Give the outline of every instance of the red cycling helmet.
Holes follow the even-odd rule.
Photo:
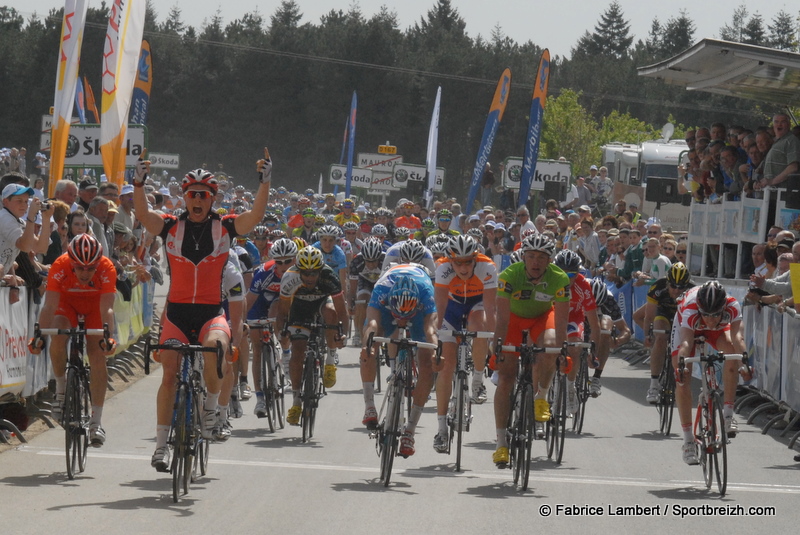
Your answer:
[[[68,254],[72,263],[85,267],[92,266],[96,264],[102,256],[103,248],[96,238],[88,234],[84,233],[76,236],[71,240],[68,246]]]
[[[182,189],[185,193],[189,187],[196,184],[204,185],[211,189],[212,193],[216,194],[218,189],[218,181],[214,175],[209,171],[198,168],[186,174],[182,181]]]

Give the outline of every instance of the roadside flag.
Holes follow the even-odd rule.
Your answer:
[[[472,176],[467,204],[464,208],[465,213],[470,214],[473,210],[473,205],[478,193],[482,176],[491,151],[494,140],[508,100],[511,80],[511,72],[508,67],[502,74],[496,88],[487,119]]]
[[[531,106],[529,124],[524,154],[518,202],[518,207],[524,206],[528,199],[538,157],[540,142],[543,113],[546,102],[549,80],[550,59],[549,50],[545,49],[541,56],[536,81],[534,87]]]
[[[88,4],[85,0],[66,0],[62,25],[61,38],[54,99],[54,114],[51,135],[51,152],[49,194],[50,198],[54,195],[56,182],[62,178],[63,174],[70,126],[75,98],[81,48]]]
[[[137,68],[136,79],[134,85],[130,113],[129,124],[146,124],[149,105],[149,101],[153,80],[153,61],[149,43],[147,40],[143,40],[141,46]]]
[[[428,176],[426,194],[425,196],[428,210],[430,210],[433,204],[434,193],[434,189],[436,178],[437,150],[438,146],[438,136],[440,109],[441,93],[441,86],[438,86],[429,133],[426,161],[426,172]]]
[[[84,83],[83,85],[85,93],[86,104],[87,120],[93,124],[99,124],[100,120],[100,114],[98,110],[92,88],[87,79],[84,75]]]
[[[77,76],[76,83],[75,106],[77,110],[79,118],[81,124],[86,124],[85,102],[84,95],[83,85],[80,77]]]
[[[142,41],[146,4],[145,0],[114,0],[110,7],[110,15],[104,49],[101,108],[100,148],[105,172],[109,182],[121,185],[123,181],[125,162],[125,144],[127,136],[127,119],[132,97],[133,88],[138,70],[138,60]]]
[[[356,91],[354,91],[351,103],[351,107],[349,123],[348,148],[348,158],[346,174],[346,181],[345,194],[346,198],[350,198],[350,194],[352,175],[353,161],[356,125],[357,97]]]

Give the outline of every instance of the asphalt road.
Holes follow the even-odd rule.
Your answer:
[[[510,470],[497,470],[490,460],[494,449],[493,388],[489,383],[490,401],[475,408],[475,422],[466,439],[462,473],[454,473],[454,456],[438,455],[431,447],[436,424],[433,398],[427,405],[417,435],[417,454],[408,459],[397,458],[389,489],[378,482],[378,456],[360,421],[364,410],[355,348],[342,350],[337,384],[322,401],[312,442],[302,445],[298,426],[271,433],[265,430],[266,422],[253,416],[254,398],[244,404],[246,416],[234,421],[233,437],[226,443],[212,446],[209,474],[191,487],[189,494],[176,504],[172,502],[170,475],[156,473],[148,464],[154,447],[155,395],[161,373],[159,369],[107,402],[103,422],[109,438],[103,449],[90,449],[87,470],[70,482],[65,475],[62,429],[49,430],[24,445],[0,454],[0,515],[4,533],[194,533],[217,531],[247,533],[417,533],[446,532],[483,533],[549,527],[567,532],[658,532],[704,528],[712,531],[788,532],[796,528],[800,467],[775,431],[764,437],[759,428],[740,422],[740,433],[729,446],[729,483],[726,497],[704,488],[700,466],[688,467],[681,461],[680,438],[657,435],[657,411],[643,401],[648,382],[646,368],[612,357],[606,367],[602,397],[589,401],[583,436],[568,434],[561,466],[547,460],[544,441],[536,442],[529,491],[522,493],[513,490]],[[747,515],[749,507],[775,507],[770,514],[727,518],[706,509],[713,506]],[[627,515],[613,514],[618,506],[630,508]]]

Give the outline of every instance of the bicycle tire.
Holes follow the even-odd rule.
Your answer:
[[[550,402],[551,417],[547,424],[547,437],[548,441],[547,448],[548,458],[560,465],[563,455],[563,450],[566,426],[566,392],[567,386],[566,375],[559,370],[557,370],[548,398]]]
[[[461,471],[463,433],[468,430],[469,420],[469,416],[468,412],[470,409],[469,405],[470,401],[468,398],[469,389],[465,372],[460,372],[456,384],[456,415],[454,423],[456,431],[456,462],[455,469],[457,472]]]
[[[202,405],[201,396],[196,393],[192,397],[192,403],[193,407],[192,416],[193,442],[194,446],[193,455],[192,469],[190,481],[194,482],[198,479],[197,472],[199,471],[201,477],[206,475],[208,463],[210,443],[201,436],[202,424],[199,417],[202,413]]]
[[[576,395],[578,403],[577,412],[573,415],[572,430],[577,434],[581,434],[583,425],[584,424],[586,404],[589,397],[588,372],[588,363],[587,361],[588,355],[581,355],[580,362],[575,384],[576,390]]]
[[[276,413],[276,405],[274,395],[273,384],[271,380],[269,371],[272,365],[272,357],[274,354],[270,345],[265,342],[262,346],[260,377],[260,382],[262,391],[264,398],[269,431],[275,433]]]
[[[285,402],[284,393],[285,377],[282,363],[276,357],[274,371],[274,379],[271,385],[274,391],[273,401],[277,425],[281,429],[285,429]]]
[[[177,503],[182,492],[185,479],[185,474],[187,470],[186,461],[188,436],[189,432],[187,419],[188,415],[188,393],[186,384],[180,384],[178,388],[175,407],[173,438],[173,458],[171,470],[172,473],[173,501]]]
[[[68,367],[67,370],[66,387],[63,407],[62,408],[62,424],[65,434],[65,442],[66,466],[68,479],[72,480],[77,472],[78,438],[74,431],[74,424],[77,420],[79,411],[78,406],[79,393],[80,386],[76,368]]]
[[[520,403],[519,434],[519,452],[518,461],[521,482],[519,483],[518,490],[525,491],[528,489],[533,442],[535,430],[533,403],[534,394],[532,385],[526,384],[522,392]]]
[[[713,451],[712,458],[714,465],[714,472],[717,483],[717,487],[721,496],[726,495],[727,485],[727,435],[723,411],[723,403],[719,391],[714,391],[712,395],[713,412],[710,420],[711,424],[712,440]]]
[[[663,369],[659,378],[660,396],[657,406],[659,412],[660,422],[660,432],[665,436],[670,436],[674,410],[675,396],[675,377],[669,354],[667,355]]]
[[[381,479],[384,483],[384,487],[388,487],[391,480],[391,472],[394,460],[398,452],[400,436],[402,432],[401,425],[401,416],[403,401],[403,393],[404,385],[398,381],[390,387],[390,393],[391,397],[383,432],[383,438],[384,442],[381,459]]]
[[[86,467],[89,439],[88,432],[91,413],[91,395],[88,374],[88,370],[83,370],[80,374],[80,392],[79,396],[80,420],[80,427],[76,429],[78,445],[78,464],[79,472],[83,473]]]
[[[316,356],[311,359],[307,358],[304,366],[302,384],[303,384],[301,421],[302,433],[302,442],[305,443],[313,436],[313,418],[316,393],[316,383],[314,377],[316,366]],[[313,351],[310,346],[307,351]]]

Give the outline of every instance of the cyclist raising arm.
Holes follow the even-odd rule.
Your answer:
[[[679,368],[679,359],[693,356],[695,348],[695,337],[701,335],[705,336],[705,341],[716,350],[725,353],[745,353],[745,347],[742,328],[742,314],[740,305],[736,299],[728,295],[720,283],[716,281],[709,281],[698,287],[690,289],[679,302],[672,330],[673,364],[676,371],[676,403],[684,436],[683,459],[687,464],[698,464],[697,450],[692,428],[692,398],[690,381],[692,368],[690,363],[686,365],[682,377]],[[722,375],[724,394],[723,413],[727,435],[734,438],[739,426],[733,417],[733,407],[738,376],[737,371],[741,361],[737,360],[725,360]]]
[[[53,263],[49,272],[45,302],[38,319],[42,328],[68,329],[77,327],[79,316],[85,316],[85,329],[102,329],[105,323],[113,333],[114,325],[114,313],[113,309],[116,293],[116,271],[112,262],[104,255],[100,244],[92,235],[80,234],[69,243],[68,250]],[[93,446],[99,447],[104,444],[106,437],[101,422],[107,383],[106,355],[114,354],[114,342],[105,348],[101,348],[102,336],[86,335],[86,347],[90,364],[90,386],[92,405],[92,414],[90,419],[89,438]],[[50,355],[56,382],[56,400],[53,410],[53,418],[60,422],[66,389],[67,335],[60,335],[51,337]]]
[[[528,341],[540,347],[561,347],[566,340],[569,316],[570,278],[550,261],[556,249],[553,241],[543,235],[533,235],[523,240],[521,248],[523,261],[511,265],[498,276],[497,322],[496,337],[510,345],[521,344],[523,330],[529,331]],[[494,398],[497,439],[497,449],[492,457],[495,464],[506,465],[509,461],[506,427],[511,406],[510,398],[515,379],[518,355],[503,352],[497,363],[498,383]],[[550,417],[550,406],[546,399],[555,371],[555,355],[539,354],[533,369],[534,385],[538,380],[538,390],[535,395],[534,408],[536,422],[546,422]]]
[[[218,187],[217,179],[211,172],[201,169],[190,171],[181,182],[187,210],[178,218],[150,211],[143,186],[149,170],[149,161],[139,160],[134,179],[134,207],[137,218],[149,233],[162,237],[169,264],[171,276],[160,343],[198,341],[204,346],[215,346],[218,340],[229,352],[231,333],[221,308],[222,273],[227,261],[232,239],[250,232],[260,221],[264,214],[268,200],[272,164],[270,159],[262,159],[257,162],[260,184],[251,210],[238,215],[219,216],[211,210]],[[163,375],[157,398],[157,425],[156,448],[150,464],[159,471],[167,471],[169,464],[167,442],[173,408],[179,359],[177,351],[162,351],[160,355]],[[209,440],[217,420],[217,412],[221,381],[216,374],[216,357],[207,353],[204,376],[208,392],[202,417],[202,434]]]

